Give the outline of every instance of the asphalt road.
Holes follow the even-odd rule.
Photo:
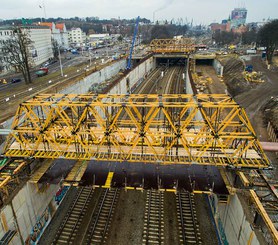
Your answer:
[[[65,52],[61,54],[61,60],[62,68],[64,68],[77,65],[85,61],[89,63],[91,58],[92,65],[96,60],[97,59],[103,59],[105,60],[112,57],[113,56],[117,56],[125,53],[126,48],[124,48],[121,46],[113,46],[115,47],[110,47],[93,50],[87,51],[79,52],[79,54],[73,54],[69,52]],[[24,81],[23,77],[21,73],[14,73],[16,74],[11,74],[4,76],[0,76],[0,79],[5,79],[8,83],[4,84],[0,82],[0,90],[6,89],[8,86],[10,90],[18,86],[19,83],[13,83],[10,82],[12,78],[19,78],[22,80],[20,83],[24,83]],[[60,66],[59,59],[57,62],[52,64],[48,66],[49,71],[48,74],[50,74],[56,72],[60,70]],[[31,70],[31,79],[33,80],[37,77],[35,73],[39,68],[40,67],[36,67],[32,69]],[[71,59],[66,59],[66,57],[71,57]]]

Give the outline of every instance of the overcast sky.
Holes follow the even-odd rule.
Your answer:
[[[190,22],[193,18],[195,24],[209,24],[212,22],[218,22],[228,17],[234,7],[244,6],[248,9],[247,22],[261,21],[265,18],[278,18],[278,0],[190,0],[1,0],[0,15],[0,19],[24,18],[39,17],[44,17],[44,9],[39,8],[39,5],[45,6],[46,17],[86,17],[97,16],[101,19],[106,18],[106,19],[115,18],[134,18],[138,15],[152,20],[155,10],[155,20],[167,19],[168,20],[180,18],[186,19]]]

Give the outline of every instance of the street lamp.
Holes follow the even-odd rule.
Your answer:
[[[60,51],[60,47],[58,47],[59,60],[60,66],[61,76],[63,77],[64,76],[62,67],[61,56]]]

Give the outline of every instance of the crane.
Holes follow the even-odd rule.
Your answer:
[[[133,52],[134,47],[137,34],[138,30],[139,23],[140,17],[141,16],[138,16],[135,24],[134,34],[133,35],[132,44],[130,50],[130,52],[126,68],[127,70],[131,69],[132,51]]]

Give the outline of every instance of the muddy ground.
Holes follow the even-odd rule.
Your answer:
[[[224,82],[227,87],[228,93],[234,98],[237,103],[245,109],[247,113],[258,138],[261,141],[270,141],[266,128],[268,122],[271,122],[277,133],[278,125],[278,69],[274,67],[273,69],[268,70],[265,62],[257,55],[255,56],[246,56],[241,58],[231,57],[226,57],[220,60],[224,67]],[[242,75],[245,65],[253,65],[253,70],[257,72],[261,72],[265,83],[254,83],[246,81]],[[278,175],[277,155],[273,153],[266,153],[271,160],[273,169],[272,174],[275,179]],[[211,84],[211,91],[215,87],[219,86],[219,84]]]
[[[278,73],[277,69],[268,70],[265,63],[260,56],[251,56],[250,59],[245,60],[244,62],[238,58],[232,58],[224,61],[224,80],[228,88],[229,93],[233,96],[238,103],[245,108],[249,116],[255,127],[260,126],[260,122],[256,119],[258,116],[262,118],[262,122],[271,121],[274,127],[278,128],[277,104],[278,88]],[[245,81],[242,74],[245,65],[253,65],[254,71],[258,71],[262,72],[264,83],[251,83]],[[263,134],[263,140],[267,140]]]

